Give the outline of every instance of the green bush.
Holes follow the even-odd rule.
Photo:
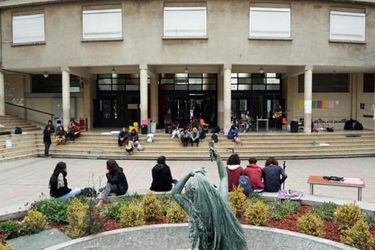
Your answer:
[[[124,205],[124,206],[120,208],[120,223],[125,227],[131,227],[140,226],[144,224],[144,210],[141,204],[136,203],[132,203],[128,205]]]
[[[49,223],[67,223],[67,210],[69,205],[69,201],[63,201],[55,199],[46,199],[34,203],[31,207],[42,213],[46,218]]]
[[[269,210],[265,202],[261,201],[256,201],[258,202],[252,203],[249,202],[244,214],[247,219],[249,224],[254,225],[266,225],[269,219]]]
[[[15,233],[19,230],[20,226],[18,222],[12,220],[8,220],[1,223],[0,224],[0,233],[4,233],[9,234]]]
[[[339,223],[339,230],[345,230],[350,228],[353,227],[356,222],[360,220],[364,220],[364,218],[361,210],[356,204],[352,203],[350,204],[346,204],[338,207],[334,213],[335,221]]]
[[[74,238],[78,238],[83,236],[86,234],[88,225],[88,215],[89,205],[85,202],[77,198],[73,198],[67,210],[67,218],[68,224],[66,228],[66,233],[69,237]]]
[[[241,218],[245,210],[246,204],[246,196],[243,192],[243,189],[240,187],[236,187],[230,192],[228,196],[228,200],[230,207],[232,211],[236,216],[237,218]]]
[[[248,197],[247,198],[249,202],[254,203],[258,201],[264,201],[263,197],[260,196],[259,193],[250,193]]]
[[[324,223],[322,219],[316,215],[315,215],[311,213],[307,213],[300,217],[298,220],[299,231],[302,233],[306,234],[320,237],[323,235],[324,231]]]
[[[46,228],[47,224],[46,218],[43,214],[39,212],[34,209],[30,209],[22,222],[21,227],[21,233],[22,235],[27,234],[31,234],[38,233],[42,231]]]
[[[142,200],[142,204],[144,212],[145,219],[149,221],[157,221],[160,217],[162,214],[162,208],[159,200],[157,199],[155,194],[151,193],[149,193],[144,196]]]
[[[167,218],[168,223],[180,223],[184,222],[187,216],[186,212],[175,202],[174,202],[170,204],[167,210],[166,216]]]
[[[364,215],[364,219],[367,224],[369,225],[370,229],[375,229],[375,212],[370,212],[372,213],[367,213]]]
[[[326,221],[333,221],[334,219],[334,214],[338,206],[338,205],[335,204],[331,202],[327,202],[329,203],[324,203],[320,206],[315,208],[313,208],[312,213],[318,216],[322,219]]]
[[[127,206],[132,203],[137,203],[142,200],[142,196],[135,194],[137,195],[126,196],[119,200],[115,202],[107,204],[103,209],[104,216],[105,215],[117,221],[120,221],[121,216],[120,213],[120,208],[124,206]]]
[[[14,250],[13,246],[10,246],[12,245],[5,243],[1,243],[0,241],[0,250]]]
[[[289,200],[276,200],[278,201],[271,202],[269,205],[271,216],[272,219],[275,220],[281,220],[287,217],[292,214],[297,213],[300,211],[300,206],[297,202]]]
[[[355,223],[353,227],[349,228],[346,230],[341,231],[341,233],[340,238],[342,243],[364,250],[371,250],[374,243],[374,239],[371,233],[370,232],[370,228],[368,224],[362,220],[360,219]]]
[[[157,198],[162,206],[162,215],[166,216],[167,214],[168,208],[175,203],[173,198],[172,195],[158,195]]]

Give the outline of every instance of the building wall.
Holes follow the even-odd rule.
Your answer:
[[[2,45],[3,67],[9,69],[31,69],[67,66],[122,65],[149,64],[215,64],[219,63],[267,65],[305,65],[368,66],[375,66],[375,57],[371,56],[375,53],[375,7],[358,4],[345,4],[336,2],[296,1],[291,2],[292,24],[292,41],[258,40],[249,40],[249,1],[239,0],[208,0],[208,39],[168,40],[162,40],[163,26],[163,1],[159,0],[140,1],[135,0],[117,2],[123,7],[123,20],[124,40],[109,42],[81,42],[81,14],[83,5],[88,5],[92,3],[68,3],[10,9],[4,9],[1,13]],[[329,9],[338,6],[357,8],[366,8],[367,13],[366,22],[366,44],[329,43]],[[44,9],[45,15],[46,45],[11,47],[11,20],[12,12],[31,9]],[[95,5],[106,2],[95,1]]]

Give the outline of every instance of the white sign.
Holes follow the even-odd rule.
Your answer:
[[[305,100],[304,107],[304,113],[307,114],[311,114],[312,112],[312,101],[310,100]]]
[[[7,139],[5,142],[5,148],[9,149],[12,148],[12,140],[11,139]]]

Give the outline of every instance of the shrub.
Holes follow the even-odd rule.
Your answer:
[[[135,203],[131,203],[131,204],[127,206],[125,204],[124,206],[120,208],[120,223],[125,227],[131,227],[140,226],[144,224],[144,211],[143,207],[139,204]]]
[[[251,192],[247,198],[249,202],[254,203],[258,201],[264,201],[264,200],[258,193],[254,193],[254,191],[252,194]]]
[[[46,218],[43,214],[39,212],[34,209],[30,209],[22,222],[21,234],[29,234],[38,233],[42,231],[46,228],[47,224]]]
[[[67,221],[67,210],[69,205],[69,201],[63,201],[55,199],[46,199],[34,203],[31,207],[42,213],[46,218],[49,223],[66,223]]]
[[[321,237],[323,235],[324,229],[324,224],[323,220],[319,217],[311,213],[307,213],[299,218],[298,221],[299,231],[305,234]]]
[[[243,189],[240,187],[236,187],[233,191],[229,193],[228,199],[230,207],[235,215],[239,218],[243,215],[246,205],[246,196],[243,192]]]
[[[18,231],[20,227],[18,222],[10,220],[8,220],[1,223],[0,224],[0,233],[3,233],[10,234],[14,233]]]
[[[371,250],[374,243],[374,239],[370,231],[369,225],[361,219],[356,222],[354,226],[348,229],[341,232],[341,234],[340,238],[343,243],[363,250]]]
[[[288,200],[281,201],[283,200],[276,200],[278,201],[271,202],[269,206],[270,208],[271,214],[271,218],[274,220],[281,220],[287,217],[292,214],[299,212],[300,208],[300,204],[294,201]]]
[[[339,206],[331,202],[327,202],[329,203],[324,203],[320,206],[313,209],[312,212],[314,214],[322,219],[326,221],[333,221],[334,219],[334,214],[336,209]]]
[[[143,209],[144,211],[145,219],[149,221],[156,221],[162,214],[162,210],[160,202],[156,197],[155,194],[150,193],[148,194],[147,194],[143,197],[142,202]]]
[[[173,202],[173,203],[169,205],[166,215],[168,223],[180,223],[184,222],[187,216],[186,212],[175,202]]]
[[[158,195],[157,198],[160,202],[161,205],[162,203],[162,215],[167,215],[167,212],[170,206],[175,203],[173,197],[170,195]]]
[[[244,213],[245,216],[248,220],[249,224],[254,225],[266,225],[269,219],[269,210],[264,201],[258,201],[254,203],[249,203]]]
[[[66,234],[72,238],[77,238],[81,237],[85,235],[87,231],[88,221],[88,211],[89,207],[88,204],[83,201],[78,199],[79,198],[73,198],[67,210],[67,218],[68,224],[66,228]]]
[[[12,245],[5,243],[1,243],[0,241],[0,250],[14,250],[13,246],[10,246]]]
[[[334,213],[335,221],[339,223],[339,230],[345,230],[354,226],[355,223],[360,220],[364,220],[363,215],[360,209],[356,204],[352,203],[353,204],[346,204],[338,207]]]
[[[364,215],[364,219],[367,224],[369,225],[370,229],[375,229],[375,212],[370,212],[372,213],[367,213]]]

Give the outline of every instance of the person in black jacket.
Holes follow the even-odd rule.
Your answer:
[[[172,188],[172,183],[176,183],[176,180],[173,180],[169,166],[166,163],[166,157],[164,156],[160,156],[157,160],[157,164],[153,167],[152,172],[152,176],[153,180],[151,185],[150,190],[158,192],[163,192],[170,191]]]
[[[67,173],[66,169],[67,171],[66,163],[64,162],[58,162],[56,166],[53,173],[50,178],[49,184],[50,192],[50,196],[56,198],[60,200],[66,200],[78,195],[80,195],[82,190],[78,188],[73,190],[68,187],[67,178],[66,180]]]
[[[111,159],[106,162],[107,168],[108,171],[106,175],[107,179],[107,183],[105,187],[100,189],[99,188],[100,193],[98,197],[99,201],[97,205],[99,207],[103,205],[104,204],[104,200],[108,197],[110,193],[114,193],[117,195],[125,195],[128,189],[128,185],[127,180],[122,168],[118,165],[116,161]]]
[[[278,164],[278,161],[272,157],[269,157],[266,161],[265,167],[263,168],[262,177],[263,178],[265,187],[264,186],[264,191],[269,192],[278,192],[280,189],[283,182],[287,179],[287,175],[284,170],[285,169],[281,168]]]
[[[52,135],[55,131],[54,127],[51,120],[49,120],[43,132],[43,140],[45,147],[45,156],[48,157],[49,155],[49,149],[52,142],[51,141],[51,133]]]

